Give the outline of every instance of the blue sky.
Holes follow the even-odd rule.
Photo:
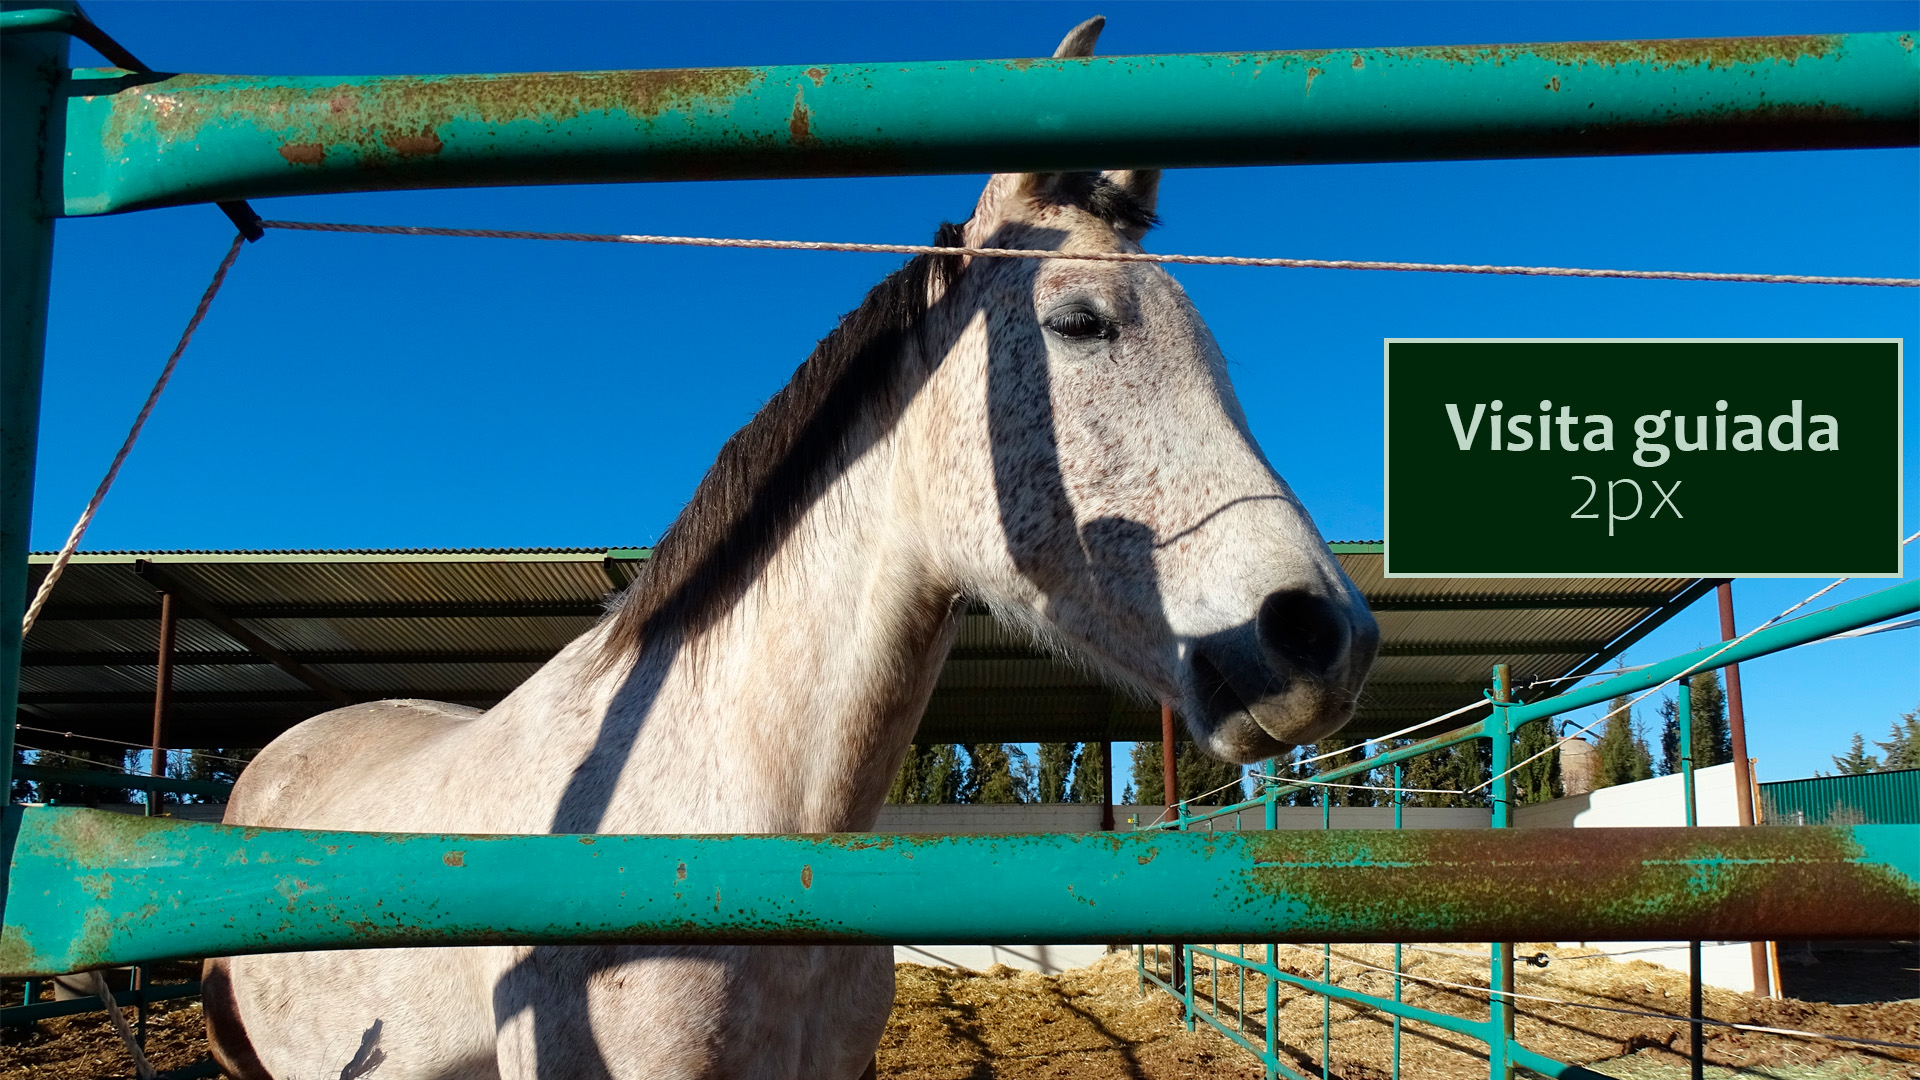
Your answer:
[[[880,255],[727,252],[277,233],[246,251],[88,538],[88,549],[558,546],[647,544],[672,518],[721,443],[780,384],[822,334],[899,260]],[[714,4],[96,3],[93,17],[152,67],[195,72],[317,74],[593,69],[1046,55],[1067,27],[1098,11],[1110,17],[1101,52],[1171,52],[1892,30],[1920,27],[1920,5],[1900,4]],[[1920,276],[1920,151],[1895,150],[1181,171],[1167,177],[1152,250],[1303,257]],[[1380,340],[1392,336],[1918,336],[1920,301],[1908,290],[1525,279],[1188,267],[1177,271],[1227,352],[1258,438],[1332,540],[1381,535]],[[232,233],[216,209],[192,207],[59,225],[33,544],[57,547],[91,491]],[[259,201],[266,217],[453,226],[917,242],[970,211],[980,176],[382,193]],[[1860,729],[1873,738],[1920,699],[1920,654],[1912,631],[1806,649],[1745,668],[1751,744],[1763,779],[1809,775]],[[1719,638],[1709,603],[1679,617],[1630,653],[1628,663],[1670,655]],[[1822,583],[1768,579],[1736,587],[1742,630]],[[1914,380],[1906,380],[1906,532],[1916,530]],[[1500,543],[1526,543],[1524,492],[1494,516]],[[1844,585],[1838,599],[1889,583]]]

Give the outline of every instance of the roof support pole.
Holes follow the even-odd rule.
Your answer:
[[[150,776],[164,777],[166,761],[164,742],[172,679],[176,624],[176,609],[172,594],[162,591],[161,598],[151,745]],[[147,814],[153,816],[158,812],[160,793],[158,788],[148,788]]]
[[[1755,824],[1751,763],[1748,753],[1739,665],[1732,662],[1725,667],[1728,714],[1734,770],[1734,780],[1739,825],[1748,826]],[[1754,992],[1761,996],[1772,996],[1765,942],[1750,942]],[[1720,626],[1724,642],[1737,637],[1730,581],[1719,584],[1718,591]]]
[[[57,192],[64,111],[56,107],[56,93],[68,63],[69,40],[64,33],[11,33],[0,38],[0,793],[10,792],[27,582],[27,563],[49,286]],[[0,859],[0,915],[4,914],[8,865]],[[41,6],[73,10],[69,4]]]
[[[263,659],[342,706],[354,704],[356,700],[352,694],[307,667],[283,650],[273,645],[240,624],[195,590],[144,558],[135,563],[134,572],[161,590],[165,595],[183,604],[196,616],[209,622]]]
[[[1171,705],[1163,702],[1161,706],[1161,723],[1163,770],[1164,802],[1169,813],[1175,812],[1178,804],[1175,734],[1175,722]]]

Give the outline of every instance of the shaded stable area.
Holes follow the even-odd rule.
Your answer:
[[[639,547],[436,551],[118,552],[76,556],[25,644],[20,723],[34,727],[147,745],[156,733],[165,747],[258,747],[312,714],[355,701],[421,697],[488,708],[599,619],[614,593],[645,572],[648,551]],[[1478,700],[1492,664],[1510,664],[1517,685],[1594,671],[1714,584],[1692,579],[1384,579],[1378,543],[1335,543],[1332,548],[1379,618],[1384,638],[1380,657],[1348,736],[1376,736]],[[1118,693],[976,610],[970,611],[915,738],[921,742],[1137,741],[1161,737],[1159,708]],[[58,736],[22,731],[22,744],[60,749]],[[29,588],[36,588],[52,557],[34,555]]]

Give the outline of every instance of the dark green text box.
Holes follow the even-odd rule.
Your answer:
[[[1386,571],[1390,576],[1898,576],[1900,572],[1900,341],[1585,341],[1391,341],[1387,342]],[[1539,443],[1543,425],[1552,445]]]

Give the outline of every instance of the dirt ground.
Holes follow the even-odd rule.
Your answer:
[[[1252,1080],[1262,1075],[1252,1056],[1200,1022],[1198,1032],[1185,1032],[1176,1003],[1157,989],[1141,997],[1131,954],[1121,953],[1088,967],[1049,977],[999,968],[983,973],[900,965],[896,1006],[879,1052],[880,1076],[892,1080]],[[1524,1002],[1516,1027],[1521,1043],[1538,1052],[1628,1080],[1678,1080],[1686,1075],[1687,1027],[1681,1023],[1540,1002]],[[1920,1080],[1920,1050],[1862,1047],[1708,1027],[1709,1077],[1778,1080]],[[1578,1003],[1669,1015],[1686,1011],[1686,977],[1644,962],[1622,963],[1543,945],[1526,945],[1522,951],[1553,956],[1547,968],[1521,967],[1518,992]],[[133,1076],[132,1064],[104,1017],[99,1013],[43,1022],[33,1030],[10,1029],[0,1041],[0,1080],[100,1080]],[[1920,1044],[1920,1000],[1853,1005],[1762,999],[1708,988],[1706,1015],[1738,1022]],[[1391,1021],[1370,1010],[1333,1003],[1331,1009],[1333,1075],[1346,1080],[1386,1080],[1390,1075]],[[1403,1076],[1425,1080],[1476,1080],[1486,1075],[1485,1050],[1473,1041],[1410,1022],[1403,1035]],[[205,1061],[199,1005],[192,1001],[156,1006],[149,1018],[149,1053],[162,1071]],[[1282,985],[1276,1032],[1295,1070],[1318,1076],[1324,998]],[[1485,987],[1486,962],[1466,955],[1475,946],[1407,947],[1405,970],[1427,978]],[[1245,980],[1247,1012],[1241,1017],[1238,969],[1221,965],[1218,996],[1222,1020],[1257,1043],[1265,1040],[1265,980],[1255,976]],[[1390,977],[1347,961],[1390,966],[1389,946],[1336,946],[1333,967],[1340,985],[1371,993],[1391,993]],[[1471,1017],[1486,1016],[1486,994],[1408,982],[1404,994],[1409,1004]],[[1291,973],[1318,977],[1323,962],[1319,947],[1283,946],[1279,960]],[[1197,959],[1196,1003],[1207,1008],[1216,976],[1208,960]]]

